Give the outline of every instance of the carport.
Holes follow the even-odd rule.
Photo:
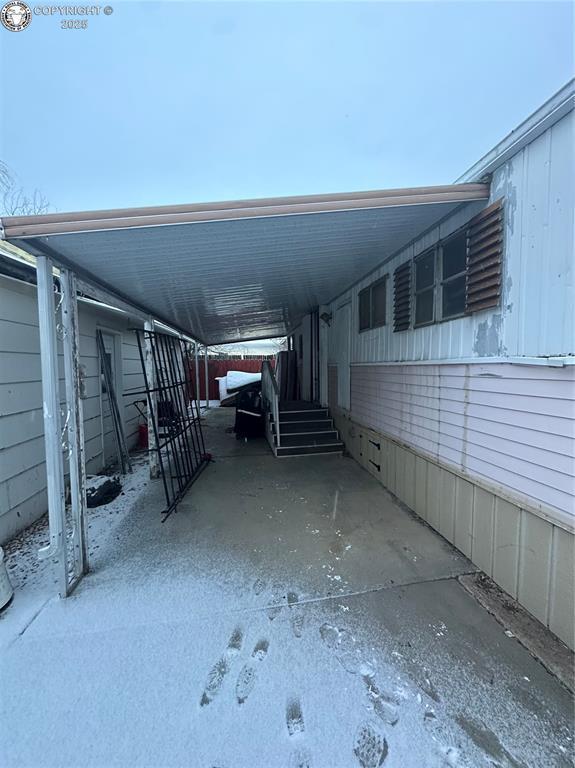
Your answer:
[[[153,362],[154,322],[161,322],[182,337],[196,341],[196,381],[198,376],[197,346],[288,335],[305,313],[321,306],[420,234],[461,206],[483,207],[489,195],[489,184],[460,184],[446,186],[147,208],[98,211],[4,218],[1,223],[3,238],[35,255],[38,261],[38,295],[51,543],[41,557],[60,556],[59,593],[66,597],[88,569],[85,527],[83,436],[77,345],[77,291],[136,314],[146,323],[145,371],[153,391],[158,381]],[[61,269],[62,339],[64,348],[67,416],[66,425],[72,506],[68,526],[64,498],[64,463],[62,459],[57,345],[53,269]],[[157,404],[150,395],[150,476],[157,476],[157,444],[152,417]],[[280,405],[272,381],[268,400],[276,413]],[[177,498],[188,488],[187,482],[181,486]]]
[[[264,438],[245,444],[232,439],[229,411],[217,408],[203,415],[205,449],[215,458],[164,526],[160,526],[161,490],[158,480],[150,483],[131,511],[92,552],[91,575],[68,600],[49,599],[2,651],[4,696],[0,742],[5,764],[76,766],[193,766],[263,768],[309,768],[569,765],[572,744],[569,692],[472,597],[464,586],[478,570],[347,456],[322,456],[276,460]],[[83,483],[80,378],[75,351],[76,290],[140,314],[152,331],[157,322],[203,345],[289,334],[303,314],[318,308],[459,206],[485,207],[489,185],[468,184],[432,188],[3,219],[4,237],[38,257],[45,430],[50,506],[50,557],[59,557],[60,595],[67,595],[88,569]],[[61,275],[73,521],[73,537],[67,536],[59,412],[53,266]],[[39,691],[44,708],[30,720],[31,702]]]

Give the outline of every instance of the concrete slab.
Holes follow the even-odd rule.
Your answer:
[[[221,409],[206,416],[206,444],[217,460],[200,477],[178,512],[161,525],[162,500],[160,483],[149,484],[125,516],[92,543],[94,570],[67,601],[50,600],[27,624],[1,621],[0,766],[98,766],[304,768],[478,766],[567,766],[573,764],[572,703],[568,692],[462,588],[455,577],[474,570],[470,563],[427,526],[395,504],[381,486],[352,460],[339,457],[274,459],[263,440],[244,444],[227,432],[233,413]]]
[[[132,621],[145,623],[192,611],[196,617],[241,608],[260,608],[285,598],[288,589],[309,600],[458,575],[476,570],[471,563],[421,521],[401,509],[375,480],[352,459],[335,456],[301,457],[279,460],[272,456],[265,440],[243,443],[227,432],[233,412],[221,408],[207,416],[206,445],[216,460],[205,470],[175,513],[162,525],[158,514],[162,507],[161,484],[154,483],[138,503],[136,510],[117,527],[114,538],[93,559],[94,571],[67,602],[54,601],[51,611],[44,611],[27,631],[34,633],[75,631],[75,627],[123,626],[128,614]],[[117,587],[130,583],[130,590]]]
[[[3,697],[1,763],[7,766],[224,766],[267,768],[300,765],[330,768],[384,765],[397,768],[429,766],[568,766],[571,744],[570,695],[514,640],[452,579],[280,608],[277,612],[257,610],[168,623],[107,629],[53,637],[26,636],[2,658]],[[384,763],[375,762],[386,751]]]

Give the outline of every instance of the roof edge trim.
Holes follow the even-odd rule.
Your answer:
[[[294,198],[276,198],[207,204],[140,209],[121,209],[113,211],[71,213],[24,217],[2,217],[3,237],[7,240],[22,239],[82,232],[150,227],[251,218],[260,218],[320,213],[438,203],[463,202],[489,198],[489,184],[473,183],[358,193],[344,195],[323,195]]]
[[[457,179],[455,183],[468,183],[482,178],[491,173],[548,129],[575,108],[575,78],[573,78],[541,106],[522,122],[494,147]]]

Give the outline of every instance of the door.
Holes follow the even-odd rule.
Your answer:
[[[103,458],[103,465],[106,466],[117,459],[117,452],[113,421],[111,410],[109,395],[107,391],[102,360],[100,361],[101,415],[102,442]],[[116,335],[102,331],[102,336],[104,344],[106,357],[108,361],[112,375],[113,383],[118,401],[118,407],[121,415],[123,411],[121,397],[121,390],[118,385]]]
[[[337,357],[338,381],[337,389],[338,391],[338,406],[343,409],[349,411],[350,409],[350,334],[351,304],[348,302],[336,310],[335,319],[335,346]]]

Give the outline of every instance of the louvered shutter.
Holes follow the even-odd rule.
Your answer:
[[[503,202],[499,200],[484,210],[470,221],[467,230],[467,260],[465,310],[467,314],[499,305],[501,299],[502,283],[503,225]]]
[[[399,267],[394,272],[394,332],[406,330],[410,327],[411,315],[411,262],[409,261]]]

